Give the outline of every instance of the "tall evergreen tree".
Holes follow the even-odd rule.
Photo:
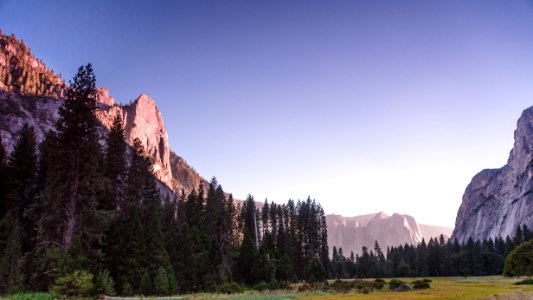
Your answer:
[[[104,174],[108,181],[107,197],[104,198],[104,203],[101,204],[101,207],[109,210],[115,209],[119,204],[123,204],[125,195],[126,160],[126,149],[127,145],[125,139],[124,127],[121,115],[117,114],[114,118],[110,131],[107,137],[106,149],[104,165]]]
[[[92,233],[90,229],[97,202],[99,180],[98,167],[100,159],[100,146],[98,140],[95,112],[97,107],[95,78],[91,64],[79,68],[66,93],[66,100],[59,110],[59,119],[56,126],[58,142],[59,146],[54,156],[55,164],[47,177],[48,181],[45,188],[45,199],[48,214],[44,219],[44,223],[51,223],[58,227],[57,232],[47,233],[47,239],[59,241],[64,248],[68,248],[75,236],[83,236],[86,241]]]
[[[35,226],[38,217],[31,213],[35,209],[36,205],[37,167],[37,159],[35,135],[33,129],[27,125],[24,126],[19,134],[19,137],[8,160],[8,192],[7,196],[8,206],[8,210],[12,211],[14,220],[19,228],[18,232],[21,234],[20,238],[23,252],[31,251],[37,234]]]
[[[1,136],[0,137],[0,221],[7,214],[8,206],[6,196],[7,192],[6,189],[7,173],[8,175],[7,168],[7,154],[3,144]]]

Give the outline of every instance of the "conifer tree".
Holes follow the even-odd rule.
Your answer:
[[[7,154],[3,144],[1,136],[0,137],[0,221],[6,215],[8,206],[6,197],[7,191],[6,192],[6,187],[7,173],[8,175],[6,164],[7,166]]]
[[[47,213],[42,222],[58,227],[56,232],[47,232],[46,239],[60,242],[65,249],[69,247],[74,237],[79,236],[86,240],[94,238],[94,232],[89,225],[94,223],[95,212],[97,201],[99,181],[98,167],[100,159],[100,146],[98,140],[95,112],[97,107],[95,78],[92,67],[90,64],[79,68],[66,93],[66,100],[59,110],[59,119],[56,125],[58,144],[54,157],[54,163],[48,173],[44,196],[47,208]]]
[[[22,251],[25,252],[31,251],[37,232],[35,226],[38,216],[33,215],[32,212],[36,206],[37,163],[36,145],[35,136],[33,129],[27,125],[24,126],[19,134],[19,137],[8,160],[8,178],[7,182],[8,186],[8,192],[7,196],[8,206],[8,210],[12,211],[14,220],[19,228],[20,237],[22,246]]]
[[[104,202],[101,206],[106,209],[111,210],[115,209],[118,205],[123,203],[125,195],[126,158],[126,149],[127,145],[125,139],[124,127],[121,115],[117,114],[113,119],[113,123],[107,138],[107,144],[104,165],[104,175],[109,180],[108,187],[108,194]]]

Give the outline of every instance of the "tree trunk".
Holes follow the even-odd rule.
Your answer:
[[[74,232],[76,212],[76,204],[78,196],[79,180],[79,155],[76,155],[76,158],[74,160],[74,166],[73,175],[71,179],[70,186],[67,203],[65,208],[66,218],[66,229],[63,238],[63,244],[66,250],[70,246]]]

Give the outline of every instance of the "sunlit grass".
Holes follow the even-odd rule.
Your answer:
[[[533,286],[523,285],[514,285],[520,279],[511,279],[498,276],[492,276],[488,277],[471,277],[467,278],[457,277],[432,278],[431,288],[424,290],[413,290],[405,292],[394,292],[386,290],[378,291],[368,294],[358,294],[354,293],[342,294],[318,295],[312,295],[300,297],[299,299],[400,299],[474,299],[530,299],[533,295]],[[408,282],[416,279],[401,279]]]

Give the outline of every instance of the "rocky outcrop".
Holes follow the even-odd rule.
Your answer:
[[[141,94],[137,99],[130,104],[122,106],[115,103],[113,98],[109,95],[107,89],[98,89],[99,109],[96,113],[97,117],[106,129],[110,129],[114,118],[118,113],[123,117],[126,139],[132,145],[135,138],[140,139],[146,152],[151,159],[153,171],[154,175],[169,187],[173,187],[173,178],[170,161],[170,149],[168,141],[168,135],[165,129],[162,116],[153,99],[145,94]]]
[[[396,214],[389,216],[383,212],[370,214],[353,217],[343,217],[339,215],[327,215],[326,219],[328,230],[328,244],[331,248],[334,246],[343,248],[344,253],[350,253],[351,250],[355,253],[361,253],[362,247],[365,246],[370,250],[374,249],[375,240],[378,242],[383,251],[390,246],[395,246],[407,244],[417,244],[421,242],[423,238],[427,240],[432,237],[436,237],[442,234],[447,238],[451,235],[451,228],[433,226],[418,224],[412,216]]]
[[[507,164],[499,169],[486,169],[474,176],[471,182],[467,187],[463,196],[462,202],[457,214],[455,229],[452,237],[463,243],[470,237],[474,239],[485,239],[498,237],[514,236],[517,226],[524,224],[531,228],[533,224],[533,108],[525,109],[517,123],[517,128],[514,134],[514,147],[511,151]]]
[[[65,86],[62,79],[31,54],[28,48],[13,36],[7,37],[0,33],[0,134],[2,141],[8,152],[12,151],[18,133],[25,124],[32,126],[35,131],[38,142],[42,141],[46,133],[53,128],[58,119],[58,109],[62,105]],[[140,139],[151,161],[154,175],[166,186],[176,192],[184,191],[188,193],[200,183],[205,181],[195,170],[188,165],[184,159],[171,152],[168,139],[168,135],[164,125],[162,115],[152,98],[146,95],[142,94],[134,101],[126,105],[117,104],[106,88],[100,88],[96,91],[99,105],[96,115],[102,125],[100,133],[102,144],[116,114],[120,114],[124,121],[126,140],[131,145],[136,137]],[[31,82],[26,85],[17,83]]]

